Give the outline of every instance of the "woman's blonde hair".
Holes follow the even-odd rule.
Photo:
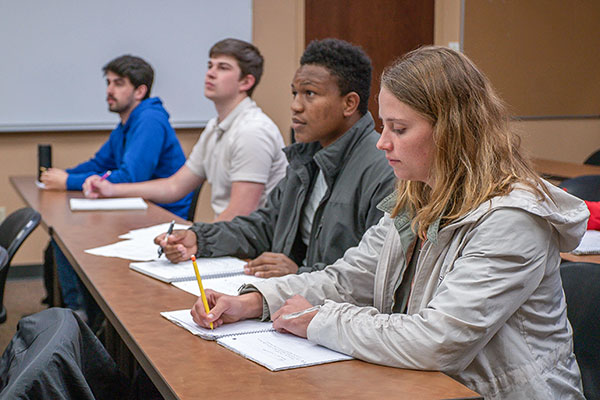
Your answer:
[[[402,209],[414,214],[413,226],[423,240],[426,236],[427,228],[440,217],[444,225],[464,215],[486,201],[496,196],[509,194],[514,183],[520,182],[537,195],[543,196],[541,181],[520,149],[520,137],[509,129],[509,118],[505,107],[488,80],[467,57],[460,53],[443,47],[427,46],[408,53],[386,68],[382,74],[381,85],[401,101],[429,120],[433,127],[433,138],[436,146],[433,164],[430,173],[434,187],[429,187],[425,183],[412,181],[398,181],[398,198],[392,216],[396,216]]]

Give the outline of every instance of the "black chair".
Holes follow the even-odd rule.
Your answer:
[[[38,225],[40,221],[40,214],[31,208],[26,207],[18,210],[10,214],[0,225],[0,245],[6,249],[8,258],[5,266],[0,269],[0,304],[1,308],[0,315],[0,323],[6,322],[6,310],[3,303],[4,289],[11,260],[23,242]]]
[[[567,304],[567,315],[573,329],[574,352],[581,371],[585,397],[589,400],[600,400],[600,265],[592,263],[565,262],[560,267],[560,271]]]
[[[197,204],[200,193],[202,186],[203,185],[200,185],[194,190],[192,200],[188,214],[187,219],[188,221],[193,222],[194,220]]]
[[[584,162],[584,164],[595,165],[596,165],[600,166],[600,150],[598,150],[587,158]]]
[[[600,175],[586,175],[568,179],[561,182],[559,186],[564,189],[569,193],[581,199],[589,201],[600,201]]]
[[[4,269],[8,264],[8,254],[5,248],[0,246],[0,271]]]

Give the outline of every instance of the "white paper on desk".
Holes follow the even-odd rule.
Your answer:
[[[252,284],[256,282],[264,280],[266,278],[260,278],[253,275],[247,275],[243,274],[241,275],[236,275],[224,277],[206,279],[202,278],[203,286],[206,289],[211,289],[229,295],[237,295],[240,287],[244,284]],[[178,288],[196,296],[199,297],[200,293],[198,284],[194,276],[193,280],[173,281],[172,284]]]
[[[35,183],[38,188],[42,189],[46,189],[46,187],[44,183],[39,181],[40,180],[36,180]]]
[[[91,249],[85,250],[86,253],[101,256],[122,258],[135,261],[150,261],[158,257],[157,250],[158,252],[158,246],[151,241],[129,240],[126,240],[118,242],[112,244]]]
[[[99,199],[93,199],[71,198],[70,201],[70,209],[73,211],[90,211],[97,210],[101,211],[114,210],[140,210],[147,209],[148,206],[142,198],[136,197],[131,198],[121,198]]]
[[[196,281],[195,273],[191,261],[174,264],[165,258],[160,258],[153,261],[147,262],[131,263],[130,268],[134,270],[165,282],[183,281],[190,280]],[[231,257],[217,257],[213,258],[198,258],[197,261],[199,272],[203,280],[215,277],[222,277],[243,274],[243,268],[246,262],[237,258]]]
[[[592,230],[587,230],[584,235],[580,243],[577,248],[572,251],[572,254],[579,255],[600,254],[600,231]]]
[[[276,332],[272,327],[272,323],[253,320],[245,320],[230,324],[226,324],[212,330],[201,327],[194,322],[190,314],[190,310],[180,310],[169,312],[161,312],[162,316],[179,326],[200,337],[209,340],[216,340],[218,344],[241,355],[246,358],[264,366],[272,371],[276,371],[352,359],[352,357],[315,344],[305,339],[289,334]]]
[[[148,240],[153,241],[157,236],[163,233],[167,232],[170,222],[165,223],[143,228],[132,230],[127,233],[123,234],[118,237],[121,239],[125,239]],[[188,229],[190,225],[178,224],[174,224],[174,230],[184,230]]]

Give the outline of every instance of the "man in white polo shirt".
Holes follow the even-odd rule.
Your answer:
[[[260,206],[265,204],[267,194],[285,174],[287,160],[281,149],[285,146],[282,137],[277,127],[262,111],[250,97],[263,72],[263,59],[257,48],[251,44],[237,39],[225,39],[211,47],[205,81],[205,96],[214,102],[218,116],[210,120],[184,165],[172,177],[137,183],[113,184],[96,176],[88,178],[84,185],[89,197],[107,197],[140,196],[152,201],[161,203],[170,202],[182,197],[206,181],[212,185],[211,205],[218,221],[225,221],[239,215],[247,215]]]

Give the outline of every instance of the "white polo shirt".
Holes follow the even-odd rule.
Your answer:
[[[199,177],[208,181],[212,185],[211,196],[211,205],[216,215],[220,214],[229,204],[232,182],[245,181],[265,184],[265,189],[260,200],[259,207],[264,205],[268,194],[285,174],[287,160],[282,150],[285,145],[282,137],[277,127],[273,122],[256,104],[251,98],[247,97],[238,104],[221,123],[217,124],[217,118],[211,119],[195,145],[185,164],[191,171]]]

